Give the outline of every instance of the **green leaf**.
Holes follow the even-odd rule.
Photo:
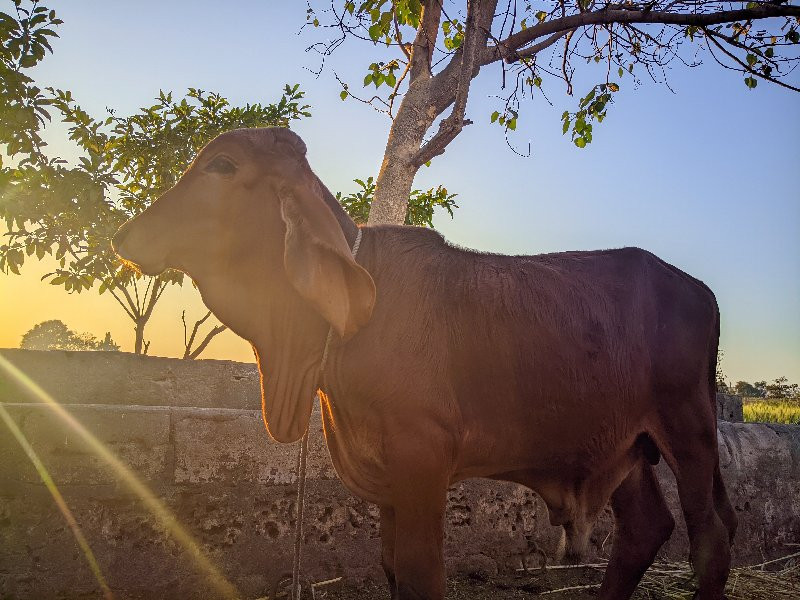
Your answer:
[[[339,95],[340,95],[341,100],[345,100],[348,96],[349,94],[347,90],[342,90]]]
[[[745,84],[749,89],[753,89],[757,86],[758,82],[756,78],[752,77],[746,77],[744,80]]]
[[[491,122],[493,123],[497,120],[500,115],[499,111],[494,111],[491,115]]]
[[[516,126],[517,118],[515,117],[513,118],[508,120],[506,125],[508,129],[512,130],[513,132],[516,128]]]
[[[562,134],[566,134],[566,133],[569,129],[570,125],[570,121],[567,117],[567,119],[564,119],[564,121],[562,129]]]
[[[574,139],[574,144],[579,148],[584,148],[586,145],[586,139],[582,137],[581,137]]]
[[[544,11],[538,11],[535,15],[535,16],[540,23],[544,22],[547,17],[547,13]]]

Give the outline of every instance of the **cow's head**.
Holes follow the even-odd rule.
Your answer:
[[[321,185],[305,159],[305,144],[296,134],[282,128],[229,131],[207,144],[176,185],[141,214],[123,225],[113,239],[114,250],[125,260],[136,265],[144,274],[155,275],[170,267],[186,272],[195,281],[208,307],[233,330],[253,343],[261,370],[264,417],[270,434],[279,441],[294,441],[303,435],[310,415],[323,345],[329,327],[347,339],[370,319],[376,291],[370,274],[353,260],[342,230],[322,194]]]

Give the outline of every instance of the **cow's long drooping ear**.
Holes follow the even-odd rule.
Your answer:
[[[282,217],[286,225],[284,264],[289,280],[300,295],[312,304],[341,337],[347,338],[351,336],[370,319],[376,295],[374,282],[368,272],[355,262],[337,220],[318,192],[312,188],[313,182],[303,181],[284,186],[279,193]]]

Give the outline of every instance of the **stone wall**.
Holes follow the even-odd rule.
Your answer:
[[[62,402],[162,498],[245,599],[264,597],[291,567],[297,445],[279,445],[269,439],[261,421],[257,372],[255,366],[221,361],[189,361],[140,357],[119,353],[82,353],[5,350],[1,353]],[[80,524],[117,598],[210,598],[208,585],[189,558],[127,488],[46,405],[40,404],[0,374],[0,398],[46,465]],[[71,533],[25,454],[9,434],[0,432],[0,598],[97,598],[97,586]],[[800,539],[800,427],[719,422],[720,454],[724,476],[741,521],[734,559],[741,564],[784,554]],[[533,534],[543,548],[553,549],[560,532],[549,525],[545,507],[534,493],[513,484],[474,480],[457,485],[449,492],[446,549],[450,571],[514,569],[527,548],[526,535]],[[344,576],[352,580],[381,578],[376,508],[350,495],[332,471],[317,412],[312,416],[303,573],[308,582]],[[611,520],[608,511],[600,520],[593,535],[592,559],[607,552]],[[686,539],[681,527],[663,549],[664,557],[686,558]],[[658,470],[669,501],[677,517],[677,495],[671,473],[661,464]]]

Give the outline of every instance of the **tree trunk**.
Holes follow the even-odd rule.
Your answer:
[[[390,130],[383,160],[376,184],[375,196],[371,207],[368,224],[404,224],[410,195],[414,178],[420,166],[413,163],[413,159],[421,147],[425,134],[436,117],[433,110],[429,110],[430,79],[422,79],[413,83],[403,98]]]
[[[135,345],[134,350],[135,354],[142,354],[147,352],[144,349],[144,329],[147,321],[139,320],[135,321]]]

